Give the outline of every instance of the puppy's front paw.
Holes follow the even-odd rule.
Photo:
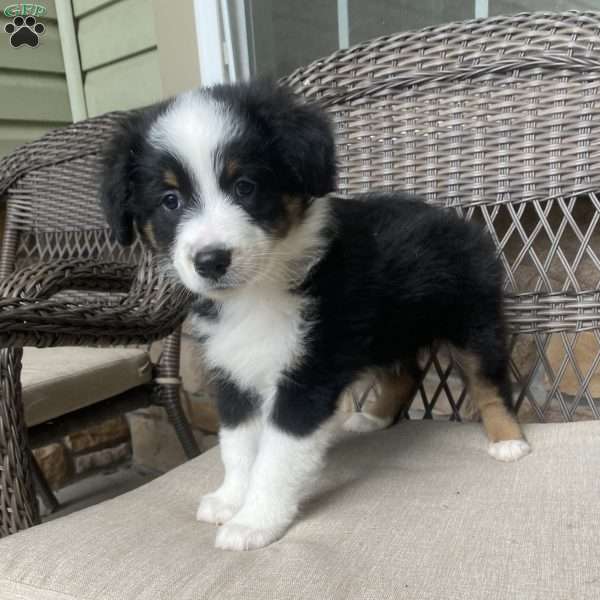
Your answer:
[[[256,549],[264,547],[276,541],[283,535],[285,528],[255,528],[247,525],[231,522],[220,527],[216,536],[215,547],[226,550],[232,550],[239,551]]]
[[[528,443],[522,439],[518,439],[516,440],[508,440],[490,443],[488,451],[491,456],[500,461],[507,462],[513,462],[525,456],[531,452],[531,449]]]
[[[216,494],[210,494],[202,497],[196,515],[196,520],[220,525],[230,520],[238,511],[239,507],[232,503],[229,503]]]

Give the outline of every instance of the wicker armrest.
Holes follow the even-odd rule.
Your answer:
[[[127,292],[130,288],[137,271],[136,267],[130,264],[115,262],[94,262],[87,259],[73,259],[63,261],[57,264],[33,264],[14,273],[7,279],[0,282],[0,304],[7,299],[21,298],[26,299],[41,299],[48,298],[65,289],[90,290],[113,292]]]
[[[146,257],[138,268],[118,263],[94,263],[88,260],[72,260],[56,265],[39,268],[31,267],[18,272],[0,286],[4,296],[0,301],[0,347],[75,345],[104,345],[141,343],[162,338],[172,333],[185,317],[189,307],[190,297],[188,293],[161,274],[151,257]],[[57,292],[74,289],[124,291],[122,297],[109,299],[88,298],[52,298]]]
[[[100,146],[111,137],[118,123],[122,122],[127,116],[126,112],[116,111],[65,126],[50,131],[40,138],[19,147],[0,160],[0,195],[7,191],[12,184],[29,172],[70,160],[78,159],[91,154],[97,154]]]

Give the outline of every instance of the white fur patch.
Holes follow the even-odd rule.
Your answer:
[[[303,497],[311,491],[313,483],[320,473],[326,449],[332,436],[331,425],[327,424],[308,437],[299,438],[285,433],[267,423],[261,436],[259,451],[252,470],[250,485],[243,505],[239,512],[218,531],[215,545],[219,548],[234,550],[245,550],[262,547],[280,538],[289,526],[297,513],[299,504]]]
[[[218,188],[214,167],[215,153],[224,141],[232,138],[239,130],[239,126],[229,108],[203,92],[198,90],[185,93],[177,97],[164,113],[158,117],[151,127],[149,138],[152,145],[173,155],[185,165],[204,195],[209,196],[214,195]]]
[[[392,417],[382,418],[363,412],[355,412],[344,422],[342,426],[344,430],[354,432],[363,433],[381,430],[390,426],[393,420]]]
[[[273,287],[253,286],[235,294],[222,303],[218,320],[212,321],[200,318],[194,318],[194,328],[199,335],[209,335],[205,345],[205,356],[209,366],[223,369],[241,389],[253,389],[261,396],[263,403],[272,398],[281,372],[288,367],[301,355],[306,327],[301,313],[307,301],[300,297]]]
[[[240,507],[240,504],[230,504],[217,493],[202,496],[196,515],[196,520],[221,525],[229,520],[236,514]]]
[[[531,449],[529,445],[525,440],[520,439],[518,440],[510,440],[490,443],[488,450],[489,454],[497,460],[505,462],[510,462],[515,461],[525,456],[531,452]]]
[[[234,428],[221,427],[219,434],[221,455],[225,470],[225,478],[223,484],[213,493],[203,496],[200,502],[197,513],[197,520],[218,524],[221,524],[232,518],[242,505],[248,488],[251,470],[258,450],[258,443],[262,425],[258,418],[244,423]]]

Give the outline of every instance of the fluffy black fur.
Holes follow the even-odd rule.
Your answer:
[[[164,156],[160,156],[148,142],[145,136],[151,124],[167,107],[167,103],[162,103],[148,109],[132,112],[129,118],[120,124],[103,153],[100,195],[101,205],[114,237],[121,245],[131,245],[135,239],[134,220],[139,226],[145,222],[154,207],[150,200],[147,189],[154,181],[147,171],[165,160],[178,166],[177,161]]]
[[[508,380],[508,361],[502,311],[502,291],[503,272],[491,241],[479,226],[465,222],[449,211],[435,208],[409,195],[372,193],[352,199],[333,199],[334,222],[329,250],[297,292],[315,298],[313,318],[319,323],[313,330],[303,364],[283,377],[273,418],[284,430],[306,435],[334,411],[339,393],[364,369],[375,366],[387,368],[399,362],[413,371],[418,351],[438,341],[445,341],[480,358],[482,376],[499,388],[508,407],[511,403]],[[298,397],[303,398],[300,409]]]

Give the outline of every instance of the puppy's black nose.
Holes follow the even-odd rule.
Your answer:
[[[223,276],[226,272],[231,262],[231,251],[219,246],[210,246],[200,251],[194,256],[194,266],[196,271],[200,276],[216,280]]]

